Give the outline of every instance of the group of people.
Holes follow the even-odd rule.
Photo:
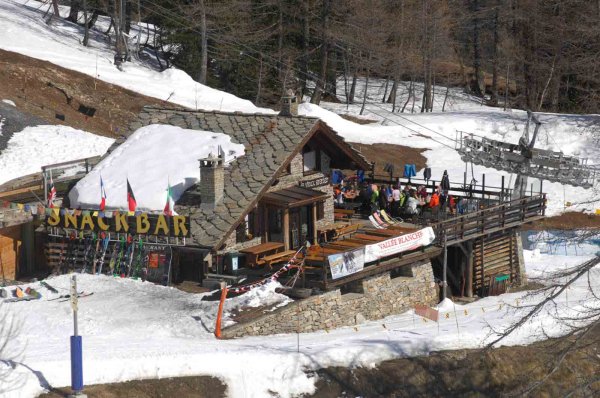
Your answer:
[[[407,184],[402,188],[398,185],[393,185],[389,186],[385,185],[379,186],[372,184],[370,187],[370,211],[374,212],[378,210],[384,209],[394,217],[418,215],[429,209],[433,212],[437,212],[441,209],[446,209],[453,215],[456,211],[456,198],[438,186],[432,193],[428,193],[426,187],[422,185],[413,188],[411,184]]]

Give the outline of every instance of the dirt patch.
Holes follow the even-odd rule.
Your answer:
[[[355,369],[341,368],[329,368],[318,371],[317,391],[312,397],[325,398],[347,396],[376,397],[429,397],[433,396],[474,397],[522,396],[526,388],[543,379],[555,365],[558,354],[571,340],[566,338],[546,341],[528,346],[504,347],[490,351],[478,350],[464,350],[435,353],[427,357],[409,358],[383,362],[375,369],[359,368]],[[589,385],[584,394],[575,394],[574,396],[597,396],[600,391],[600,380],[596,379],[600,371],[600,362],[596,359],[600,351],[597,342],[600,337],[599,328],[595,327],[596,331],[586,338],[579,348],[567,356],[562,364],[548,379],[532,392],[531,396],[548,397],[565,396],[575,388],[595,378],[596,382]]]
[[[414,148],[400,145],[390,144],[368,144],[350,143],[354,148],[358,150],[371,162],[375,162],[375,173],[379,176],[386,176],[390,173],[383,171],[386,163],[394,165],[394,175],[402,175],[405,164],[415,164],[418,172],[426,167],[427,158],[421,154],[429,149],[426,148]]]
[[[123,129],[137,116],[144,105],[164,105],[163,101],[149,97],[97,80],[90,76],[63,68],[48,62],[39,60],[8,51],[0,50],[0,99],[8,99],[14,101],[18,109],[43,119],[49,124],[61,124],[110,137],[118,137]],[[91,108],[96,109],[92,117]],[[81,112],[90,112],[88,115]]]
[[[591,228],[600,229],[600,215],[588,214],[570,211],[557,216],[549,217],[535,222],[531,224],[524,225],[521,229],[528,230],[548,230],[552,229],[557,230],[569,230],[587,228]]]
[[[121,383],[85,386],[85,393],[90,398],[167,398],[171,397],[210,398],[226,397],[226,386],[217,378],[206,376],[196,376],[192,377],[172,378],[154,380],[137,380]],[[55,389],[49,393],[40,395],[40,397],[49,398],[67,397],[70,393],[70,388],[66,388]]]

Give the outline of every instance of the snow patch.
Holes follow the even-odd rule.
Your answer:
[[[8,142],[7,148],[0,155],[0,184],[21,176],[41,172],[41,166],[102,155],[110,146],[114,140],[110,138],[100,136],[66,126],[46,125],[40,126],[28,127],[20,132],[14,133]]]
[[[12,100],[6,99],[2,99],[2,102],[12,106],[15,107],[16,107],[15,101],[14,103]]]
[[[72,208],[97,209],[100,202],[100,177],[102,177],[107,197],[106,209],[128,209],[126,180],[128,179],[135,195],[139,211],[163,211],[167,198],[167,188],[170,182],[173,198],[176,202],[184,192],[200,180],[199,159],[207,157],[210,153],[217,155],[219,145],[225,153],[226,164],[244,154],[244,145],[231,142],[231,137],[225,134],[206,131],[183,129],[179,127],[167,125],[148,125],[137,130],[127,140],[101,162],[73,188],[69,194],[70,201]]]

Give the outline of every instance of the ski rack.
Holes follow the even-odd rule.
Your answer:
[[[103,231],[108,235],[109,242],[119,242],[127,238],[128,235],[138,237],[136,241],[141,238],[143,244],[149,244],[167,246],[176,246],[181,247],[186,246],[186,238],[172,237],[167,236],[161,237],[154,235],[107,232]],[[49,227],[48,236],[63,238],[68,238],[74,234],[78,240],[81,238],[81,232],[83,232],[83,238],[92,236],[92,231],[83,231],[72,229],[53,227]],[[150,239],[154,236],[154,240]]]

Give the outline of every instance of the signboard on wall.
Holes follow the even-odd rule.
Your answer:
[[[332,279],[336,279],[362,271],[364,267],[365,259],[365,248],[361,248],[350,251],[329,255],[328,259],[332,275]]]
[[[389,256],[403,252],[413,250],[422,246],[426,246],[432,243],[435,238],[435,234],[431,226],[423,229],[407,234],[391,238],[387,240],[373,244],[365,246],[365,262],[371,262]]]
[[[144,271],[145,279],[149,281],[162,284],[166,286],[169,283],[169,279],[172,255],[172,250],[169,246],[154,244],[145,244],[144,247],[146,269]]]
[[[302,181],[299,182],[299,186],[303,188],[314,188],[324,186],[329,184],[330,180],[329,176],[324,176],[314,179],[310,180]]]
[[[65,211],[59,211],[59,209],[52,209],[52,212],[47,216],[46,221],[47,225],[52,227],[69,228],[85,231],[101,231],[122,233],[180,237],[190,237],[190,226],[189,219],[184,216],[167,216],[160,214],[155,214],[139,213],[134,215],[130,215],[124,211],[123,213],[115,212],[111,213],[112,217],[107,217],[106,213],[98,212],[86,212],[63,209]]]

